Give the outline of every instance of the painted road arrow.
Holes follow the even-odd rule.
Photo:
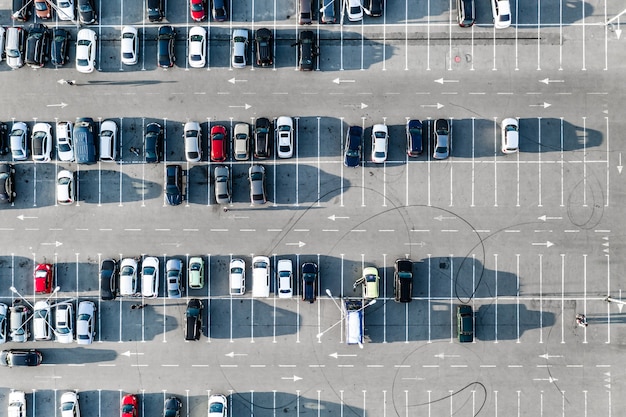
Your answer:
[[[22,215],[18,215],[17,218],[21,220],[28,219],[36,219],[39,217],[33,216],[28,216]]]
[[[619,156],[619,162],[617,168],[619,173],[621,174],[623,169],[622,160],[622,154],[620,151]]]
[[[306,243],[305,243],[301,241],[297,242],[291,242],[285,244],[288,246],[295,246],[302,247],[306,245]]]
[[[528,105],[531,107],[543,107],[544,109],[551,106],[551,104],[546,102],[545,102],[541,104],[532,104]]]
[[[336,352],[328,355],[336,359],[339,357],[355,357],[358,355],[356,354],[339,354]]]
[[[434,217],[434,219],[440,221],[445,220],[449,220],[456,219],[456,217],[454,216],[446,216],[441,215]]]
[[[533,242],[532,245],[535,246],[546,246],[548,248],[554,245],[555,244],[549,241],[545,241],[547,242]]]
[[[428,107],[437,107],[435,108],[440,109],[444,107],[444,105],[440,103],[436,103],[438,104],[422,104],[419,106],[423,108]]]
[[[550,355],[546,353],[547,354],[539,355],[540,358],[548,359],[553,358],[561,358],[564,356],[560,355]]]
[[[227,81],[233,84],[237,83],[238,82],[247,82],[247,80],[241,79],[237,79],[234,77],[230,79]]]
[[[132,355],[144,355],[144,353],[140,352],[133,352],[127,351],[122,353],[121,354],[121,355],[129,357]]]
[[[562,220],[562,217],[552,217],[544,215],[537,218],[545,222],[547,220]]]
[[[59,107],[64,108],[68,105],[66,103],[62,102],[61,103],[55,104],[48,104],[47,107]]]
[[[550,83],[564,83],[564,80],[552,80],[548,78],[543,79],[538,81],[547,85]]]
[[[460,81],[458,80],[447,80],[442,77],[442,78],[434,80],[434,82],[442,84],[447,83],[456,83]]]
[[[349,217],[347,216],[342,216],[330,215],[332,216],[328,216],[328,219],[335,221],[337,219],[349,219]]]
[[[62,243],[58,241],[54,241],[56,242],[44,242],[40,244],[42,245],[49,246],[53,246],[57,247],[62,245]]]
[[[238,356],[247,356],[247,354],[243,353],[239,353],[232,352],[225,354],[225,356],[233,358],[233,357]]]
[[[281,377],[282,380],[293,380],[293,382],[295,382],[302,379],[302,378],[295,375],[291,376],[293,377]]]
[[[230,105],[227,107],[232,108],[244,108],[246,110],[252,107],[250,105],[246,103],[243,105]]]
[[[433,356],[441,359],[448,358],[457,358],[461,356],[459,355],[449,355],[442,353],[434,355]]]
[[[354,83],[357,81],[353,80],[344,79],[337,78],[333,80],[333,83],[337,84],[344,83]]]

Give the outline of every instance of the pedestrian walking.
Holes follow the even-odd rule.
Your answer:
[[[146,304],[132,304],[131,307],[132,310],[139,309],[145,308]]]
[[[576,320],[577,324],[581,327],[587,327],[588,325],[588,323],[585,315],[583,314],[577,314],[576,316]]]
[[[66,80],[66,84],[72,86],[74,86],[75,85],[75,81],[73,80]]]
[[[139,156],[139,149],[138,149],[134,147],[130,147],[130,152],[131,152],[137,156]]]

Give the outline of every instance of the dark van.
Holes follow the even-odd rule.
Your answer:
[[[163,4],[162,0],[147,0],[147,14],[149,22],[161,22],[164,17],[164,11]]]
[[[191,341],[200,339],[202,326],[202,314],[203,304],[201,300],[197,299],[190,299],[187,304],[187,307],[185,317],[185,340]]]
[[[262,67],[269,66],[273,65],[273,44],[273,37],[272,33],[269,29],[265,28],[261,28],[256,31],[255,38],[256,60],[257,65]]]
[[[88,164],[95,163],[97,159],[96,149],[94,135],[94,122],[92,118],[77,118],[73,131],[74,147],[75,161],[78,163]]]

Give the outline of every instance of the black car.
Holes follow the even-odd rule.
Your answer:
[[[359,126],[350,126],[348,129],[344,155],[344,165],[348,167],[356,167],[360,164],[361,154],[361,149],[363,129]]]
[[[413,275],[412,271],[413,269],[413,262],[408,259],[397,259],[394,268],[394,293],[396,302],[406,303],[412,301]]]
[[[101,262],[99,277],[100,275],[100,296],[101,300],[113,300],[116,298],[118,289],[118,267],[117,262],[113,259],[106,259]]]
[[[457,306],[457,319],[458,337],[460,342],[465,343],[473,341],[474,333],[474,323],[473,310],[470,305],[465,304]]]
[[[457,18],[459,26],[464,27],[470,27],[474,24],[475,20],[475,5],[474,0],[457,0]]]
[[[11,14],[12,20],[23,21],[28,21],[31,14],[31,8],[32,0],[13,0],[12,16]]]
[[[182,402],[178,397],[172,396],[165,399],[164,404],[163,417],[180,417],[180,411],[182,408]]]
[[[92,24],[96,22],[97,16],[93,3],[93,0],[78,0],[77,9],[78,10],[79,22],[82,24]]]
[[[202,324],[202,315],[203,305],[200,299],[190,299],[187,304],[187,307],[185,317],[185,340],[199,340],[201,334]]]
[[[175,61],[174,44],[176,33],[174,27],[165,25],[160,27],[158,32],[157,65],[163,68],[168,68],[173,66]]]
[[[254,135],[254,158],[264,159],[270,157],[271,149],[270,143],[272,137],[272,125],[268,118],[260,118],[256,119]]]
[[[255,39],[256,61],[257,65],[262,67],[271,66],[273,63],[273,36],[271,30],[265,28],[261,28],[256,31],[255,35]]]
[[[165,191],[168,204],[173,205],[177,205],[181,204],[182,200],[182,169],[180,165],[167,165],[166,169],[165,180]]]
[[[146,0],[147,14],[149,22],[160,22],[164,17],[164,13],[163,0]]]
[[[318,268],[317,264],[310,262],[302,264],[301,270],[302,286],[302,300],[312,303],[316,300],[317,289],[318,273]]]
[[[383,12],[383,1],[385,0],[369,0],[369,7],[366,8],[369,10],[369,15],[373,17],[378,17],[382,16]]]
[[[47,58],[49,43],[49,32],[48,27],[40,23],[31,24],[28,30],[28,36],[26,42],[26,46],[25,63],[32,67],[43,67]]]
[[[225,0],[212,0],[212,13],[214,21],[222,22],[227,20],[228,16],[226,8],[226,4]]]
[[[316,34],[312,31],[301,31],[299,35],[299,69],[302,71],[311,71],[315,69],[316,63],[316,58],[319,54],[319,49],[316,42]]]
[[[16,194],[15,191],[15,177],[14,179],[15,170],[14,166],[8,163],[0,163],[0,204],[5,204],[13,202]]]
[[[163,139],[163,128],[157,123],[151,123],[146,126],[146,131],[144,139],[145,153],[145,162],[160,162],[161,152],[161,146]]]
[[[0,366],[5,366],[9,367],[18,366],[37,366],[41,364],[43,356],[40,351],[33,349],[10,349],[0,351]]]
[[[7,124],[0,122],[0,155],[5,155],[9,153],[10,151],[9,130]]]
[[[406,127],[407,149],[407,155],[410,157],[416,157],[423,153],[423,143],[424,137],[427,131],[428,130],[424,129],[421,121],[416,119],[408,120]]]
[[[51,63],[56,67],[62,66],[66,63],[69,58],[69,46],[70,36],[68,32],[64,29],[60,28],[54,28],[52,31],[52,38],[50,50]]]

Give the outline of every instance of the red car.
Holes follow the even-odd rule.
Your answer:
[[[225,127],[221,125],[216,125],[211,128],[210,135],[210,155],[211,161],[218,162],[224,162],[227,158],[227,146],[228,140],[227,135],[227,131]]]
[[[194,21],[203,21],[206,17],[206,0],[190,0],[190,10],[191,16]]]
[[[50,19],[51,17],[51,8],[46,0],[35,0],[34,2],[36,14],[39,19]]]
[[[34,272],[34,285],[36,293],[49,293],[52,291],[53,275],[53,265],[49,264],[38,264]]]
[[[132,394],[128,394],[123,397],[122,401],[121,410],[121,417],[137,417],[138,413],[138,406],[137,397]]]

